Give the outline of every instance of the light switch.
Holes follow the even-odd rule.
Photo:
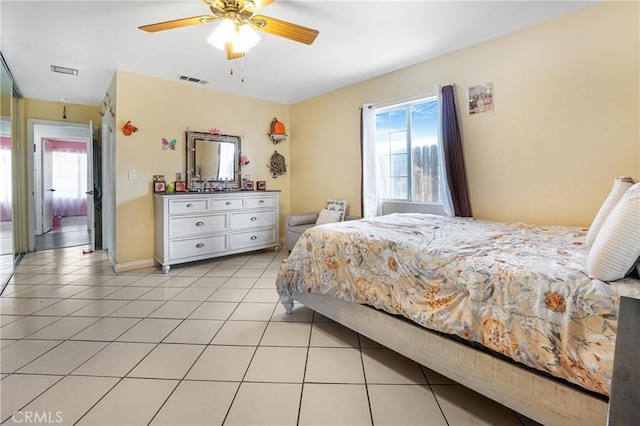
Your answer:
[[[136,169],[129,169],[128,172],[128,179],[131,180],[136,180],[137,178],[137,173]]]

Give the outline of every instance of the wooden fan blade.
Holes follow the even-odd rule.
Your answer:
[[[232,42],[227,42],[225,46],[228,61],[229,60],[231,60],[243,57],[245,54],[244,52],[234,53],[233,51],[233,47]]]
[[[138,27],[141,30],[148,32],[155,32],[188,26],[196,25],[210,22],[216,19],[214,17],[206,15],[201,15],[192,17],[146,25]]]
[[[255,6],[253,10],[254,13],[259,11],[261,10],[275,1],[276,0],[255,0],[253,1]]]
[[[250,22],[258,29],[264,32],[309,45],[313,43],[320,31],[313,29],[298,25],[266,16],[258,15],[251,18]]]

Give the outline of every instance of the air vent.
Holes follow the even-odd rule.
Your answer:
[[[52,72],[60,73],[70,75],[77,76],[78,74],[78,70],[76,69],[69,68],[55,65],[51,65],[50,67]]]
[[[204,85],[208,84],[208,81],[203,80],[196,78],[183,75],[179,75],[177,78],[180,80]]]

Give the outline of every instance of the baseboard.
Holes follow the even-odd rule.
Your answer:
[[[146,259],[132,262],[117,264],[114,265],[114,269],[117,274],[133,270],[147,268],[156,266],[154,259]]]

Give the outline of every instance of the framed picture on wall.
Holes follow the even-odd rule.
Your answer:
[[[165,192],[166,190],[166,182],[164,181],[154,181],[154,192],[156,193]]]
[[[494,107],[493,100],[493,83],[488,83],[470,87],[468,89],[468,108],[469,114],[478,114],[493,111]]]

